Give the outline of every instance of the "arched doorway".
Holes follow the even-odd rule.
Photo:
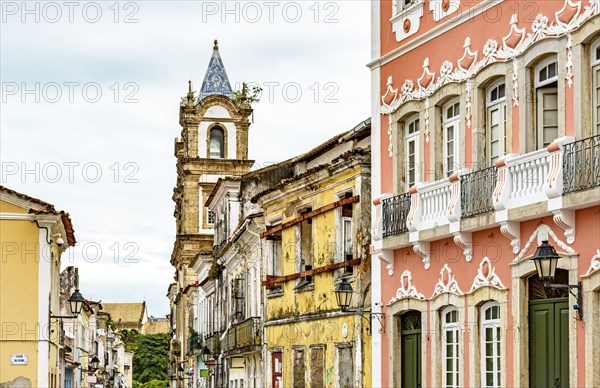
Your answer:
[[[562,388],[569,387],[569,324],[570,316],[568,296],[569,294],[567,289],[546,288],[536,274],[528,278],[529,312],[529,375],[530,387],[549,387]],[[557,269],[554,284],[568,284],[568,271],[563,269]]]

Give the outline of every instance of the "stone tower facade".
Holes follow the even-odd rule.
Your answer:
[[[248,133],[252,108],[243,98],[235,98],[221,59],[217,41],[215,41],[212,54],[201,89],[196,97],[190,80],[187,96],[181,99],[179,121],[182,128],[180,137],[175,140],[174,154],[177,159],[177,183],[172,197],[175,203],[176,238],[170,263],[175,267],[175,290],[171,294],[173,306],[173,331],[181,349],[179,357],[180,362],[186,361],[185,346],[188,334],[190,301],[187,301],[186,290],[193,287],[197,277],[190,265],[199,255],[208,261],[212,260],[213,234],[213,226],[219,222],[204,206],[215,184],[220,177],[231,176],[240,176],[250,170],[254,162],[248,159]]]

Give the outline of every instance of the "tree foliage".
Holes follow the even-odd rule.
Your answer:
[[[167,385],[167,380],[152,380],[150,381],[145,383],[140,386],[140,388],[165,388]]]
[[[169,364],[168,359],[168,346],[169,336],[165,333],[149,334],[144,335],[138,334],[135,343],[135,352],[133,358],[133,380],[143,383],[142,388],[155,388],[154,384],[146,386],[146,383],[157,381],[161,383],[160,387],[163,388],[168,377],[167,373]]]
[[[122,340],[125,346],[125,350],[129,352],[137,352],[137,341],[140,335],[140,333],[135,329],[133,329],[129,330],[125,329],[120,331],[120,333],[122,336]]]

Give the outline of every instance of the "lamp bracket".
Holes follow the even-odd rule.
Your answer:
[[[378,332],[382,334],[385,330],[384,323],[383,319],[385,315],[384,313],[375,313],[367,310],[357,309],[342,309],[343,312],[346,312],[358,314],[364,319],[368,321],[367,332],[368,335],[371,335],[372,318],[375,317],[378,321],[380,325]]]
[[[573,285],[571,284],[555,284],[547,282],[544,282],[544,287],[548,288],[563,289],[568,289],[570,294],[576,299],[577,306],[578,320],[583,320],[583,314],[582,291],[582,284],[580,280],[578,283]],[[577,289],[577,293],[574,292],[573,289]]]
[[[76,315],[66,316],[60,316],[50,315],[49,318],[54,319],[68,319],[77,318],[77,316]]]

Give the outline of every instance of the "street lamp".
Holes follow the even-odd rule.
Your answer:
[[[351,285],[346,278],[342,278],[340,282],[335,286],[334,291],[336,298],[338,306],[341,308],[342,312],[354,312],[359,314],[368,321],[369,325],[367,328],[367,333],[371,334],[371,329],[372,317],[375,316],[379,322],[382,327],[380,330],[380,333],[383,329],[383,324],[382,319],[384,315],[383,313],[373,313],[373,312],[360,309],[350,309],[349,307],[352,299],[353,289]],[[369,315],[369,318],[365,317]]]
[[[353,291],[351,284],[343,277],[340,282],[336,286],[334,290],[338,306],[343,310],[341,311],[347,311],[348,307],[350,306],[352,297]]]
[[[71,311],[74,316],[76,316],[80,314],[83,306],[84,299],[82,295],[79,291],[79,289],[76,289],[74,293],[70,296],[69,300]]]
[[[553,284],[555,277],[558,261],[560,257],[557,253],[553,246],[548,243],[548,241],[542,241],[541,245],[538,246],[531,260],[533,260],[536,267],[537,273],[545,288],[566,289],[576,298],[576,303],[573,307],[577,312],[578,316],[577,319],[582,320],[583,318],[582,293],[582,284],[580,280],[576,285],[564,284]],[[575,293],[570,289],[576,289],[578,293]]]
[[[82,295],[77,288],[73,293],[68,300],[70,305],[72,316],[56,316],[50,315],[50,318],[57,318],[61,319],[68,318],[74,318],[78,316],[81,312],[83,305],[84,299]]]
[[[202,350],[201,351],[201,358],[204,364],[207,364],[211,357],[211,353],[207,346],[204,346]]]
[[[99,366],[100,361],[98,357],[95,355],[91,358],[90,365],[93,370],[97,370]]]

